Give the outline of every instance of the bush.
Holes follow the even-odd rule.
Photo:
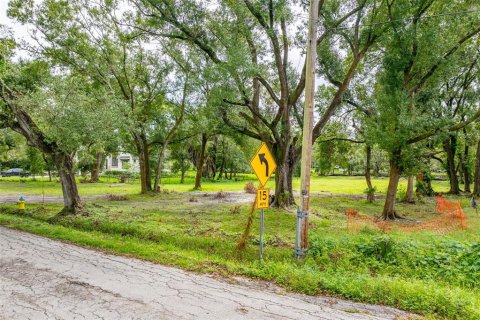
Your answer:
[[[254,185],[254,183],[250,182],[249,182],[245,185],[244,189],[246,193],[251,194],[256,194],[257,190],[257,189]]]
[[[105,175],[110,176],[118,176],[125,173],[123,171],[115,170],[107,170],[106,172],[105,170]]]
[[[403,186],[399,186],[397,191],[397,195],[396,197],[397,201],[402,201],[406,196],[406,188]]]
[[[379,261],[384,262],[391,262],[396,260],[396,256],[394,251],[395,247],[395,243],[393,239],[389,237],[380,237],[378,238],[374,238],[371,242],[367,243],[362,243],[357,245],[358,251],[367,257],[373,258]]]
[[[369,202],[373,202],[375,199],[375,193],[377,192],[377,188],[374,186],[371,188],[366,188],[364,191],[364,193],[367,195],[367,199]]]

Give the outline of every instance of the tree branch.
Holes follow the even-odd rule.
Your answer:
[[[415,86],[409,90],[411,93],[419,90],[425,83],[435,72],[440,66],[443,63],[460,48],[461,45],[476,35],[480,32],[480,26],[470,32],[463,37],[451,48],[446,52],[440,60],[438,60],[420,80]]]
[[[366,142],[362,140],[356,140],[347,138],[333,137],[335,138],[331,138],[323,140],[320,140],[317,142],[321,143],[333,141],[345,141],[358,144],[362,144]]]
[[[473,122],[480,118],[480,108],[470,119],[461,122],[451,126],[447,128],[448,133],[449,132],[453,132],[461,129],[467,126]],[[405,142],[408,144],[413,144],[421,141],[433,136],[438,132],[442,130],[440,128],[436,128],[416,137],[410,139]]]

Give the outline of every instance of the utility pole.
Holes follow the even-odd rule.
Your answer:
[[[303,130],[301,164],[301,197],[300,206],[297,211],[296,235],[295,248],[295,255],[297,259],[301,259],[305,254],[308,247],[308,221],[310,189],[310,177],[312,149],[313,113],[315,89],[315,78],[316,60],[317,56],[316,52],[317,32],[318,20],[319,0],[310,0],[308,41],[307,45],[306,66],[305,98]]]

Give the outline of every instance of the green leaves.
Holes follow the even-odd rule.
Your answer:
[[[17,103],[25,110],[30,113],[33,119],[44,133],[47,140],[55,142],[61,150],[67,153],[74,153],[82,147],[99,143],[112,137],[120,126],[118,109],[115,102],[106,92],[92,87],[87,78],[71,76],[69,77],[57,76],[51,79],[42,89],[22,97]]]

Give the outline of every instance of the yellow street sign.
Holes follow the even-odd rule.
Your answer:
[[[265,143],[264,142],[254,156],[250,162],[250,165],[256,175],[262,186],[264,186],[270,177],[276,169],[276,164],[274,159]]]
[[[258,189],[257,192],[257,209],[269,208],[269,189]]]

